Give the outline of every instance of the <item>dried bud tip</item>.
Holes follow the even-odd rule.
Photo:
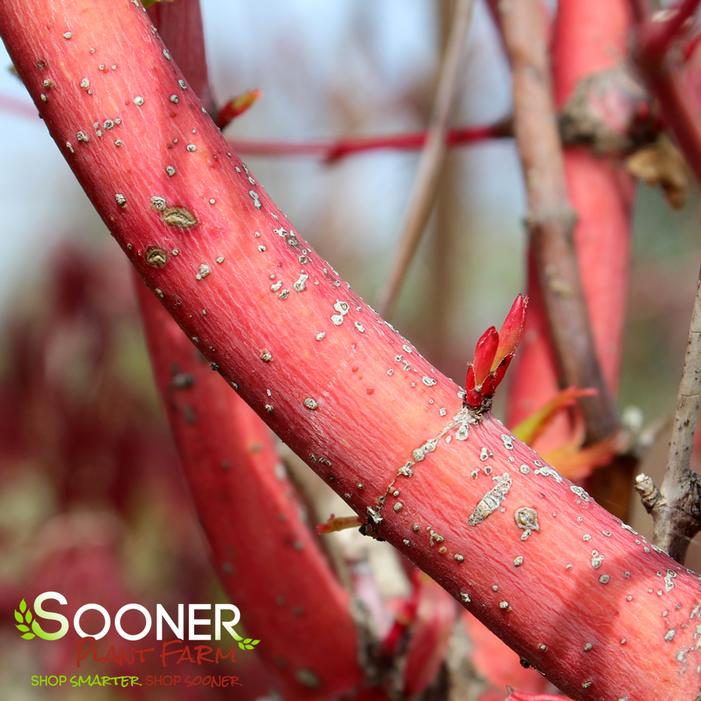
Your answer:
[[[220,129],[224,129],[232,121],[244,113],[257,101],[261,94],[260,89],[253,89],[244,92],[228,101],[218,112],[216,122]]]
[[[337,517],[333,514],[331,514],[325,523],[317,524],[316,529],[317,533],[321,535],[353,528],[357,528],[361,526],[361,522],[357,516]]]

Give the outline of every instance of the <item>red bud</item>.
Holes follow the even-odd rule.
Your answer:
[[[528,302],[528,298],[523,295],[519,294],[514,301],[510,310],[506,317],[502,326],[499,332],[499,345],[490,370],[494,371],[501,361],[508,355],[513,355],[521,339],[525,320]]]
[[[528,299],[519,293],[504,321],[500,332],[496,331],[495,327],[491,327],[484,332],[476,344],[474,358],[468,365],[466,376],[464,405],[476,411],[487,411],[490,400],[499,384],[503,379],[522,336]]]
[[[479,388],[489,374],[499,343],[499,336],[495,327],[492,326],[484,332],[476,344],[473,363],[475,382],[475,386]]]

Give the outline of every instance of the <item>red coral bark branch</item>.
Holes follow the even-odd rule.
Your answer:
[[[356,295],[294,230],[243,164],[234,156],[171,60],[138,4],[125,0],[99,4],[88,0],[5,0],[0,7],[0,31],[22,78],[72,169],[133,264],[199,349],[279,435],[359,513],[369,517],[368,528],[397,547],[573,698],[650,698],[650,694],[692,699],[699,690],[699,582],[697,577],[653,549],[580,490],[563,479],[489,415],[478,422],[462,407],[457,386],[436,370]],[[42,100],[46,78],[54,82],[46,101]],[[117,70],[99,71],[102,61]]]
[[[257,651],[267,663],[272,687],[279,683],[285,698],[330,699],[362,688],[364,675],[359,663],[359,641],[349,596],[336,579],[302,516],[299,502],[279,460],[269,429],[210,366],[139,280],[140,303],[158,388],[162,395],[187,481],[212,552],[212,561],[228,596],[240,607],[247,634],[262,641]]]

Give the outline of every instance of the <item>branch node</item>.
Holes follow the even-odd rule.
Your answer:
[[[666,501],[650,476],[644,473],[636,475],[634,487],[640,496],[643,505],[649,514],[654,514],[661,505],[666,505]]]

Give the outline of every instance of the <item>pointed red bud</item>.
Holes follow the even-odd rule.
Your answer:
[[[475,389],[475,380],[474,369],[472,363],[470,363],[467,368],[465,384],[465,391],[469,392]]]
[[[514,356],[511,354],[506,356],[492,373],[489,377],[493,377],[494,381],[494,390],[496,389],[503,379]]]
[[[506,317],[502,326],[499,332],[499,342],[491,368],[493,372],[506,356],[513,355],[521,339],[524,326],[528,302],[528,298],[523,295],[519,294],[514,301],[510,310]]]
[[[489,374],[499,343],[499,336],[495,327],[492,326],[484,332],[476,344],[473,363],[475,386],[479,388]]]
[[[496,331],[495,327],[491,327],[484,332],[476,344],[474,358],[468,365],[466,376],[464,405],[476,411],[486,411],[497,387],[503,379],[522,336],[528,299],[522,295],[518,295],[505,319],[500,332]]]

